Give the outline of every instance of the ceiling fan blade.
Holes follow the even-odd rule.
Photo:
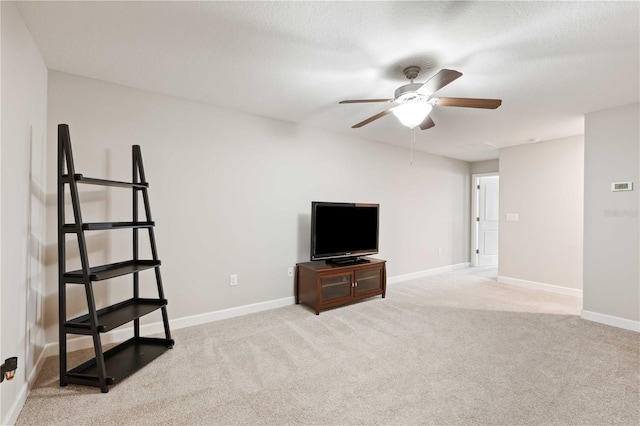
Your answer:
[[[352,126],[352,128],[359,128],[388,114],[392,112],[392,111],[393,110],[390,109],[383,111],[367,119]]]
[[[440,106],[463,107],[473,108],[496,109],[501,105],[502,101],[501,99],[489,99],[467,98],[453,98],[446,97],[442,98],[438,98],[434,104]]]
[[[393,102],[393,99],[359,99],[355,100],[344,100],[339,102],[339,104],[358,103],[382,102]]]
[[[423,121],[420,125],[421,130],[425,130],[431,128],[435,126],[435,124],[429,114]]]
[[[463,74],[459,72],[454,70],[442,69],[435,75],[416,90],[419,94],[426,95],[430,96],[438,90],[444,87],[458,78]]]

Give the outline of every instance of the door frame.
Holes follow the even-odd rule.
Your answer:
[[[470,228],[471,232],[470,245],[470,265],[473,267],[478,265],[478,257],[476,252],[477,248],[478,232],[478,224],[477,219],[479,212],[479,197],[478,178],[483,177],[499,176],[499,172],[490,172],[486,173],[476,173],[471,175],[472,185],[471,184],[472,198],[471,224]]]

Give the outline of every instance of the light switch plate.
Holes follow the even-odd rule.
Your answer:
[[[511,222],[516,222],[520,219],[519,218],[517,213],[507,213],[506,216],[506,221]]]

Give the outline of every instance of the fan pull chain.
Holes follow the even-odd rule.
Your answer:
[[[413,163],[413,147],[415,142],[416,136],[416,132],[415,127],[411,129],[411,141],[410,160],[410,165],[414,164]]]

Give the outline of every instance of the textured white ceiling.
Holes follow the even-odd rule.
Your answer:
[[[180,97],[386,143],[409,146],[410,134],[391,114],[357,130],[350,126],[385,109],[388,104],[360,104],[338,105],[339,100],[358,98],[392,98],[395,88],[408,82],[400,72],[404,66],[418,64],[428,69],[415,82],[422,82],[443,67],[459,70],[463,76],[438,92],[439,96],[501,98],[504,104],[497,110],[436,107],[431,115],[437,126],[417,133],[416,149],[469,161],[497,158],[497,148],[583,133],[584,113],[640,101],[640,2],[631,2],[301,2],[176,2],[19,2],[18,8],[49,68],[70,73]]]

